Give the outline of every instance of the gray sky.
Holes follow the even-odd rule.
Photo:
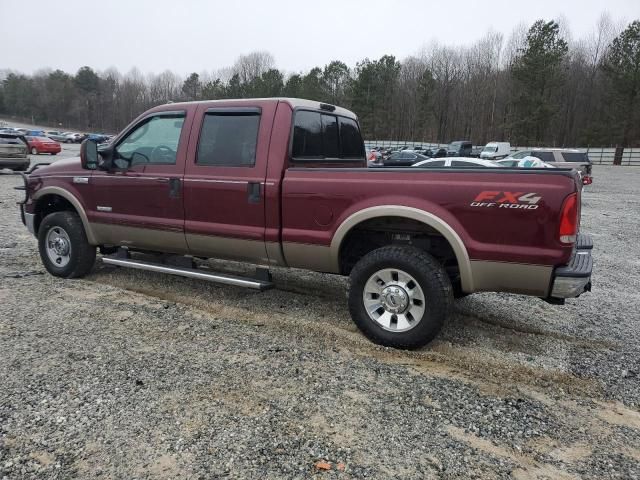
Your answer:
[[[365,57],[378,58],[384,54],[392,54],[401,59],[415,53],[432,40],[449,45],[471,44],[491,29],[508,35],[521,20],[529,25],[538,18],[552,19],[564,16],[575,39],[588,34],[606,7],[614,20],[630,21],[640,17],[640,0],[475,0],[422,1],[416,0],[326,0],[309,2],[281,0],[246,1],[166,0],[110,0],[103,2],[80,0],[40,1],[0,0],[0,69],[8,68],[30,73],[41,68],[60,68],[73,74],[80,66],[88,65],[99,70],[114,67],[124,73],[135,66],[145,73],[170,69],[180,74],[215,70],[232,65],[237,56],[257,50],[267,50],[274,55],[278,68],[288,71],[305,71],[338,58],[351,66]]]

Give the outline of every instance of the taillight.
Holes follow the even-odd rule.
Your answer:
[[[562,207],[560,219],[559,236],[560,243],[571,244],[575,243],[578,229],[578,198],[577,193],[571,193],[565,200]]]
[[[583,185],[591,185],[593,182],[592,177],[589,175],[585,175],[584,177],[583,175],[582,181]]]

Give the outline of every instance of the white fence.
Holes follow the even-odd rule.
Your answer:
[[[610,148],[574,147],[579,150],[587,153],[593,164],[613,165],[617,148]],[[448,144],[443,144],[419,142],[408,142],[383,140],[381,141],[365,141],[365,145],[367,149],[374,147],[380,147],[393,149],[400,148],[405,146],[413,148],[418,147],[428,148],[441,147],[446,147]],[[640,166],[640,148],[619,148],[620,160],[620,165],[627,166]],[[534,147],[511,147],[512,153],[522,150],[529,150]]]

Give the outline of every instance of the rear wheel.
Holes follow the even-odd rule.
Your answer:
[[[374,342],[386,346],[411,349],[420,347],[428,343],[437,335],[449,313],[453,299],[453,293],[450,281],[442,265],[428,253],[414,247],[402,246],[386,246],[373,251],[363,257],[354,267],[350,276],[349,309],[354,322],[366,336]]]
[[[66,278],[82,277],[90,271],[95,261],[96,253],[96,248],[88,243],[81,219],[75,212],[64,211],[51,213],[43,220],[38,230],[39,250],[41,259],[48,272],[55,276]]]
[[[38,154],[38,151],[36,147],[32,147],[31,150],[31,154],[36,155]]]
[[[53,156],[57,155],[57,152],[51,152],[51,155],[55,155]]]

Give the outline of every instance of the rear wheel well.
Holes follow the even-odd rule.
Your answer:
[[[35,212],[35,220],[34,224],[36,235],[43,219],[48,215],[55,212],[64,211],[69,211],[77,213],[77,212],[73,205],[66,199],[60,195],[52,194],[48,194],[38,199],[36,203]]]
[[[440,262],[446,271],[453,286],[460,286],[460,270],[457,258],[451,245],[447,239],[433,227],[417,220],[400,217],[385,216],[366,220],[355,226],[347,233],[340,246],[339,257],[340,273],[348,276],[356,263],[365,255],[378,248],[390,245],[408,245],[416,247],[430,254]]]

